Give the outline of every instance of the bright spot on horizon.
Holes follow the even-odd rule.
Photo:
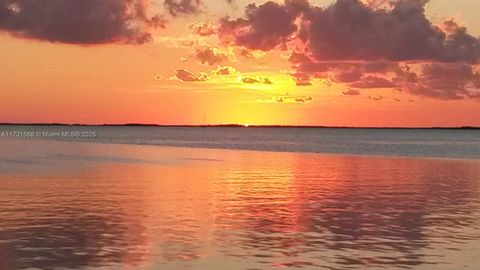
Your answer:
[[[247,122],[246,124],[245,122],[244,127],[248,127],[247,128],[250,126]]]

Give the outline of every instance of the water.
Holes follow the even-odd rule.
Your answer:
[[[183,133],[171,136],[177,128],[156,132],[150,128],[102,128],[95,139],[14,139],[0,138],[0,269],[85,269],[89,270],[140,269],[221,269],[242,270],[265,269],[477,269],[480,264],[480,163],[478,159],[478,138],[473,131],[459,131],[457,139],[452,131],[416,131],[395,133],[391,131],[353,131],[349,137],[358,139],[344,144],[354,144],[359,141],[371,141],[370,149],[394,149],[387,142],[394,140],[418,145],[429,134],[433,134],[432,143],[412,154],[416,158],[342,154],[332,151],[336,155],[307,153],[297,149],[291,152],[280,152],[159,146],[165,144],[188,146],[221,145],[225,148],[248,148],[247,140],[256,137],[255,147],[264,150],[286,141],[285,136],[295,137],[286,148],[293,149],[295,144],[306,146],[325,137],[339,144],[341,135],[348,136],[348,130],[337,131],[289,130],[286,135],[270,134],[264,129],[241,129],[236,136],[234,130],[198,129],[199,137],[195,140],[194,129],[180,129]],[[428,153],[445,153],[426,158],[418,158]],[[312,138],[307,144],[297,137]],[[448,151],[440,151],[442,144],[447,144]],[[418,135],[420,142],[412,140]],[[270,141],[266,138],[282,138]],[[125,143],[132,138],[133,144]],[[160,138],[169,138],[163,143]],[[321,145],[315,149],[326,149]]]
[[[76,127],[54,126],[39,127],[25,126],[0,126],[0,132],[17,131],[32,131],[52,133],[71,132],[85,132],[92,131],[96,133],[97,138],[70,138],[62,137],[53,139],[89,141],[90,142],[173,146],[211,148],[255,150],[289,152],[305,152],[362,155],[451,158],[480,159],[480,130],[418,129],[356,129],[306,128],[202,128],[176,127]],[[39,139],[47,139],[42,135]]]

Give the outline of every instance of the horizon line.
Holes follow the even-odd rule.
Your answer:
[[[107,123],[101,124],[85,124],[77,123],[73,124],[61,123],[56,123],[0,123],[0,126],[69,126],[114,127],[197,127],[201,128],[216,127],[253,128],[309,128],[354,129],[480,129],[480,126],[427,126],[411,127],[401,126],[397,127],[391,126],[378,127],[370,126],[339,126],[317,125],[271,125],[229,124],[209,124],[205,125],[193,124],[158,124],[136,123],[111,124]]]

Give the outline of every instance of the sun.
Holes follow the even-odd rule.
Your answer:
[[[248,128],[250,126],[247,122],[246,124],[245,122],[244,127]]]

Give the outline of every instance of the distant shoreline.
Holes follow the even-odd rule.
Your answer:
[[[376,127],[362,127],[340,126],[323,126],[283,125],[248,125],[248,126],[236,124],[201,125],[173,125],[151,124],[132,123],[118,124],[75,124],[53,123],[0,123],[0,126],[66,126],[73,127],[77,126],[86,127],[168,127],[191,128],[261,128],[297,128],[328,129],[400,129],[423,129],[456,130],[480,130],[480,127],[470,126],[446,127]]]

